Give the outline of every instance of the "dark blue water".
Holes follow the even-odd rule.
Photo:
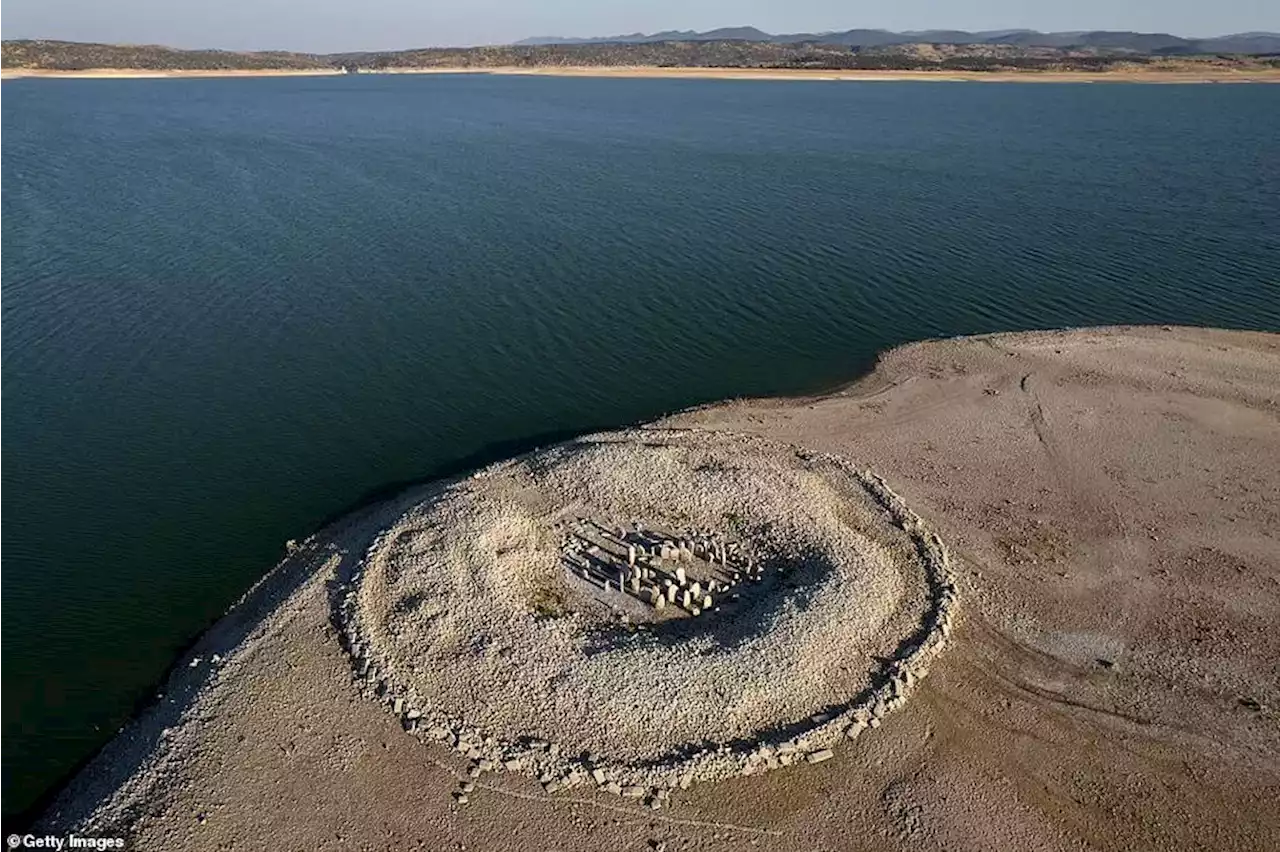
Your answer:
[[[810,391],[855,375],[881,347],[935,335],[1105,323],[1181,323],[1280,330],[1280,86],[1003,85],[557,79],[435,76],[241,80],[21,81],[3,83],[3,744],[6,811],[21,810],[116,729],[181,647],[275,561],[282,545],[379,484],[421,476],[495,443],[628,422],[719,397]]]

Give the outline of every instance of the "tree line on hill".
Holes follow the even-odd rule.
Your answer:
[[[198,70],[317,70],[326,69],[371,70],[405,68],[568,67],[694,67],[707,68],[889,70],[1107,70],[1118,66],[1147,65],[1167,67],[1171,59],[1159,55],[1107,51],[1091,48],[1029,47],[1007,44],[908,43],[855,47],[837,44],[736,40],[694,40],[651,42],[595,42],[572,44],[520,45],[327,54],[174,49],[160,46],[115,45],[39,40],[4,40],[1,59],[4,68],[73,71],[96,69],[129,69],[167,71]],[[1280,56],[1255,58],[1220,56],[1189,59],[1237,67],[1280,67]]]

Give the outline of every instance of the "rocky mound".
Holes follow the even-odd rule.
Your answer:
[[[694,431],[638,430],[590,436],[531,456],[500,464],[434,491],[378,538],[353,576],[341,612],[354,663],[369,695],[385,702],[415,736],[446,742],[475,761],[473,773],[502,769],[536,774],[551,791],[587,782],[659,805],[670,787],[825,758],[842,736],[855,736],[901,702],[945,641],[955,595],[941,544],[878,478],[835,457],[735,435]]]

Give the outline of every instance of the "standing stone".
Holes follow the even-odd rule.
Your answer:
[[[687,576],[684,567],[677,567],[675,573],[676,581],[679,586],[684,586],[687,581]]]
[[[700,597],[702,592],[701,584],[696,581],[691,584],[690,590],[691,594],[696,598]]]
[[[689,590],[683,590],[681,597],[681,606],[687,610],[691,608],[692,604],[692,596]]]
[[[668,585],[666,589],[666,595],[668,602],[674,603],[676,599],[678,588],[672,583],[668,582]]]
[[[713,601],[711,595],[707,595],[702,598],[701,608],[704,610],[710,610],[713,605]]]
[[[634,545],[628,545],[628,566],[634,566],[636,562],[636,549]]]

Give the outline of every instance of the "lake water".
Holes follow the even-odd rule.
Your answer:
[[[114,732],[152,689],[177,652],[277,560],[282,546],[372,489],[549,434],[624,424],[711,399],[816,390],[856,375],[882,347],[930,336],[1105,323],[1179,323],[1280,330],[1280,86],[1187,86],[765,82],[431,76],[237,80],[21,81],[3,83],[3,750],[5,811],[21,811]]]

